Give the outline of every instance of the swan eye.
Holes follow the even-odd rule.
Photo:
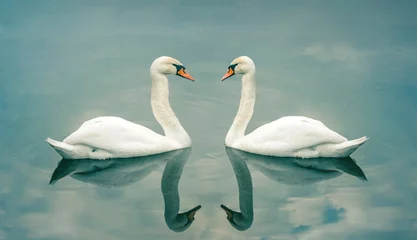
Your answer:
[[[193,81],[194,81],[194,78],[185,71],[185,67],[181,65],[173,64],[171,65],[175,66],[177,71],[176,70],[176,75],[177,75],[190,80]]]
[[[233,70],[234,71],[235,71],[235,67],[239,64],[232,64],[234,65],[230,65],[229,68]]]
[[[232,76],[235,75],[235,67],[239,64],[232,64],[234,65],[230,65],[228,68],[228,72],[222,77],[222,81],[223,81]]]
[[[175,68],[176,66],[177,73],[182,69],[184,69],[185,71],[185,67],[181,65],[173,64],[172,64]]]

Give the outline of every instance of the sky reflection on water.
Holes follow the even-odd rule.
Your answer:
[[[413,1],[216,1],[197,2],[188,0],[162,1],[42,1],[0,1],[0,160],[0,239],[136,239],[141,236],[146,239],[392,239],[416,239],[417,214],[414,210],[417,200],[417,177],[414,170],[417,132],[417,71],[417,2]],[[162,55],[173,56],[182,62],[196,79],[195,83],[170,77],[171,105],[193,140],[192,151],[182,173],[178,188],[181,199],[180,213],[202,204],[191,227],[181,233],[172,232],[165,223],[161,178],[165,169],[162,164],[141,181],[119,188],[104,188],[65,177],[51,186],[48,182],[60,159],[44,140],[48,136],[61,141],[87,119],[103,115],[119,116],[162,132],[151,111],[149,100],[149,67],[153,59]],[[224,138],[237,110],[241,85],[239,77],[224,83],[220,80],[231,60],[240,55],[250,55],[257,67],[257,99],[254,116],[249,124],[248,131],[284,115],[302,115],[321,120],[326,125],[350,139],[365,135],[371,137],[352,157],[367,176],[367,183],[345,173],[331,179],[308,185],[286,185],[284,181],[293,168],[280,172],[275,182],[247,162],[252,181],[254,219],[247,231],[239,231],[231,226],[220,203],[235,211],[239,210],[239,186],[224,147]]]

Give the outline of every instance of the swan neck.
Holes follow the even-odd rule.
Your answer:
[[[231,145],[238,139],[244,137],[247,126],[253,114],[255,104],[256,96],[255,70],[247,73],[242,76],[242,82],[241,97],[239,106],[238,111],[235,117],[232,125],[227,134],[226,139],[226,145]]]
[[[153,112],[154,116],[163,129],[166,137],[177,141],[181,144],[187,146],[191,145],[191,140],[188,134],[182,126],[179,121],[172,109],[169,102],[169,88],[168,79],[165,75],[160,73],[156,71],[151,71],[152,86],[151,89],[151,105]]]

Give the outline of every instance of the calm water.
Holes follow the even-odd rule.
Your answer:
[[[416,172],[417,138],[417,5],[415,1],[240,1],[83,1],[22,1],[2,0],[0,7],[0,239],[259,239],[417,239],[417,177]],[[60,162],[61,158],[44,140],[48,136],[60,141],[90,118],[105,115],[119,116],[146,126],[160,133],[162,129],[153,117],[150,106],[150,90],[149,65],[162,54],[178,58],[196,79],[195,83],[176,77],[170,77],[171,103],[179,119],[194,141],[192,149],[162,158],[134,159],[124,162]],[[350,140],[365,135],[371,139],[352,155],[352,159],[302,162],[245,157],[224,148],[224,138],[237,110],[240,94],[240,76],[220,82],[230,62],[239,55],[250,55],[257,67],[257,100],[254,115],[247,131],[285,115],[303,115],[318,119]],[[185,226],[171,221],[177,212],[187,211],[202,205],[190,227],[178,234]],[[238,231],[227,220],[221,205],[246,214],[239,226],[246,231]],[[48,184],[57,165],[56,177],[63,177],[52,185]],[[89,171],[93,173],[66,176],[78,171]]]

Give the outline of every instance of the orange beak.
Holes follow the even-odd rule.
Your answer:
[[[185,72],[184,68],[181,68],[177,73],[178,75],[184,78],[188,79],[192,81],[195,81],[193,77],[192,76]]]
[[[232,76],[235,74],[234,70],[231,68],[229,68],[227,73],[222,77],[222,81],[223,81]]]

